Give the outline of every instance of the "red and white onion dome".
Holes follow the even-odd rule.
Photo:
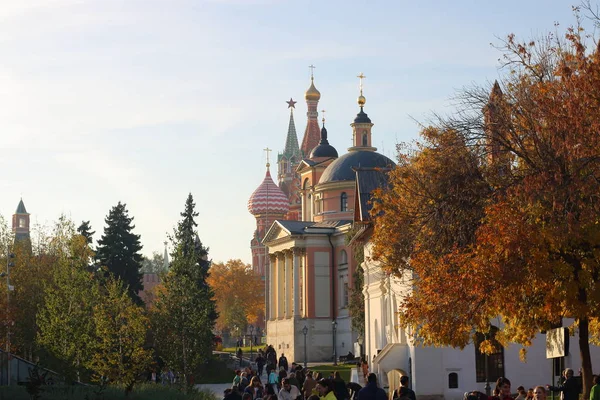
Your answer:
[[[254,215],[269,214],[277,215],[280,214],[287,214],[289,211],[289,200],[282,190],[275,184],[271,177],[269,169],[267,169],[266,175],[260,186],[253,192],[248,201],[248,209],[250,213]]]

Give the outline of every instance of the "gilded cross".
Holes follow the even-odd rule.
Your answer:
[[[325,116],[326,110],[322,109],[324,110],[321,110],[322,114],[322,121],[324,125],[325,122]]]
[[[271,165],[270,164],[269,157],[270,159],[270,152],[273,150],[271,149],[267,147],[268,148],[263,149],[264,152],[265,150],[266,156],[267,166]]]
[[[314,74],[314,69],[316,68],[315,66],[311,64],[309,67],[311,70],[311,79],[315,76],[313,76]]]
[[[363,79],[367,77],[361,72],[357,77],[360,79],[360,83],[359,86],[360,90],[360,94],[362,95],[363,87]]]

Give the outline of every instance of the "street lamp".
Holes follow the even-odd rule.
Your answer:
[[[253,354],[253,336],[254,326],[252,325],[249,326],[250,334],[250,365],[251,365]]]
[[[337,365],[337,361],[336,344],[336,335],[337,323],[334,319],[332,322],[333,340],[333,365]]]
[[[308,329],[306,325],[305,325],[302,330],[302,332],[304,336],[304,368],[307,368],[307,337]]]

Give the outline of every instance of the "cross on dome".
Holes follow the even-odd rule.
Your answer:
[[[314,69],[316,68],[315,66],[311,64],[309,67],[310,70],[311,68],[311,79],[315,78],[314,77]]]
[[[268,169],[270,166],[270,160],[269,162],[270,152],[273,150],[267,147],[266,148],[262,150],[265,151],[266,155],[266,160],[267,162],[266,165]]]

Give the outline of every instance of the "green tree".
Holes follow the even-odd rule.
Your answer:
[[[107,378],[109,382],[126,385],[126,393],[131,391],[134,384],[149,365],[152,359],[152,352],[144,348],[147,330],[148,320],[141,307],[133,303],[123,282],[110,277],[107,281],[102,291],[101,301],[94,308],[93,316],[95,329],[94,352],[91,362],[91,366],[97,377]]]
[[[95,233],[95,231],[91,231],[91,228],[90,221],[82,221],[81,225],[76,229],[78,233],[86,238],[88,244],[92,244],[93,240],[93,236]]]
[[[87,270],[87,263],[92,254],[87,242],[83,236],[74,234],[74,229],[67,229],[54,237],[50,247],[50,256],[53,264],[51,279],[44,287],[44,304],[37,313],[37,322],[39,329],[36,342],[58,361],[60,370],[70,379],[82,379],[91,358],[91,344],[94,338],[93,309],[99,300],[98,283],[94,275]]]
[[[96,259],[99,265],[106,268],[108,273],[112,274],[117,278],[122,280],[127,285],[129,293],[133,300],[138,304],[143,304],[138,294],[140,290],[143,290],[142,275],[140,272],[143,257],[140,251],[143,247],[140,243],[140,236],[133,233],[134,225],[132,225],[133,217],[129,216],[125,205],[120,202],[111,209],[105,220],[106,224],[102,238],[98,242],[98,246],[96,255]]]
[[[209,265],[208,251],[201,243],[196,231],[197,223],[193,220],[197,215],[192,195],[189,194],[182,217],[175,230],[172,238],[173,248],[171,267],[164,280],[164,287],[158,292],[152,315],[153,330],[157,339],[156,346],[160,355],[165,359],[170,368],[181,372],[185,382],[189,384],[189,378],[197,367],[211,356],[213,341],[212,331],[217,317],[217,313],[212,290],[207,283]]]

